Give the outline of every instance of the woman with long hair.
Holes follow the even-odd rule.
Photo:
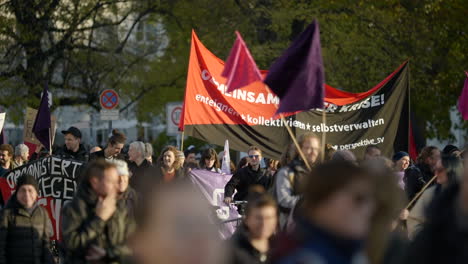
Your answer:
[[[156,174],[159,180],[163,182],[169,182],[180,179],[184,178],[184,172],[180,165],[180,161],[178,159],[178,151],[176,147],[172,146],[166,146],[161,153],[161,154],[157,160],[156,166]]]
[[[221,173],[220,166],[220,165],[217,152],[212,148],[210,148],[203,151],[202,156],[200,162],[200,168],[208,170],[214,172]]]

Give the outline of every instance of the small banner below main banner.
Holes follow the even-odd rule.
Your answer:
[[[53,240],[61,240],[60,228],[61,222],[61,210],[65,203],[73,199],[81,172],[83,166],[82,162],[74,160],[63,159],[55,157],[47,157],[27,164],[10,171],[0,178],[0,188],[3,199],[6,202],[15,191],[17,179],[21,176],[27,174],[33,175],[38,182],[39,190],[39,195],[38,204],[44,207],[48,212],[54,231]]]
[[[224,190],[225,186],[229,181],[233,175],[229,175],[217,173],[206,170],[192,170],[190,173],[190,179],[200,190],[212,206],[219,207],[216,211],[216,214],[220,221],[226,221],[238,219],[241,217],[237,211],[237,208],[228,206],[223,202],[224,198]],[[236,221],[222,224],[219,231],[221,238],[226,239],[232,236],[232,235],[236,229]]]
[[[225,140],[229,140],[231,148],[238,151],[246,151],[251,144],[260,147],[266,157],[278,159],[291,141],[287,131],[281,120],[272,118],[276,111],[279,100],[262,82],[256,82],[230,93],[227,92],[226,79],[221,76],[225,63],[209,51],[193,32],[184,104],[181,121],[179,127],[188,135],[222,146]],[[325,85],[326,124],[322,122],[322,111],[316,110],[301,112],[285,117],[288,125],[296,136],[310,132],[320,137],[322,133],[326,133],[326,142],[339,150],[352,150],[358,158],[362,157],[367,146],[377,145],[385,156],[392,156],[395,151],[408,151],[409,131],[409,104],[408,100],[409,82],[409,71],[408,62],[406,62],[376,86],[364,93],[349,93]],[[263,76],[268,72],[262,71]]]

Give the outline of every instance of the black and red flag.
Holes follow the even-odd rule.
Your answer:
[[[185,134],[222,146],[227,138],[230,142],[230,147],[235,150],[244,151],[251,145],[258,145],[267,157],[278,158],[290,142],[290,138],[281,120],[271,118],[276,112],[280,99],[268,89],[260,80],[233,92],[227,92],[226,79],[221,74],[224,68],[224,62],[209,51],[200,41],[194,32],[192,32],[192,42],[183,111],[179,129],[185,130]],[[362,93],[351,93],[339,90],[325,84],[325,101],[328,123],[322,124],[322,112],[315,110],[297,113],[286,117],[286,121],[296,135],[312,131],[319,136],[323,133],[327,132],[327,142],[339,149],[351,149],[359,158],[368,145],[378,145],[384,154],[391,155],[396,151],[408,149],[408,113],[409,107],[408,100],[409,78],[407,61],[374,88]],[[267,73],[265,70],[261,72],[264,78]]]

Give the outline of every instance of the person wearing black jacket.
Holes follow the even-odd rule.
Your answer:
[[[129,146],[128,156],[129,160],[128,163],[128,167],[132,175],[130,179],[130,186],[137,191],[141,191],[144,186],[150,182],[155,179],[154,172],[154,168],[150,162],[146,158],[146,147],[144,143],[140,141],[134,141]]]
[[[25,175],[18,178],[16,191],[12,196],[7,203],[6,208],[2,210],[0,218],[0,264],[12,263],[19,264],[28,264],[32,263],[41,264],[50,264],[55,263],[50,250],[50,236],[52,236],[52,227],[46,210],[37,204],[38,188],[37,182],[33,176],[29,175]]]
[[[125,203],[120,202],[118,195],[119,177],[116,165],[100,159],[89,163],[83,175],[83,178],[72,201],[66,204],[62,213],[62,223],[61,227],[63,236],[63,243],[66,255],[66,259],[65,263],[75,264],[94,263],[126,263],[131,257],[132,252],[128,246],[127,242],[135,226],[132,218],[128,215],[128,211]]]
[[[126,136],[122,133],[116,129],[114,129],[111,136],[109,137],[107,145],[104,150],[97,151],[91,154],[90,157],[90,161],[93,160],[100,159],[104,159],[108,161],[111,161],[115,159],[125,160],[124,156],[121,153],[126,141]]]
[[[277,228],[278,220],[278,214],[276,202],[263,188],[258,186],[251,189],[247,199],[248,203],[246,207],[246,215],[241,226],[237,229],[235,233],[229,240],[231,251],[231,264],[255,264],[268,263],[269,257],[271,250],[271,242]]]
[[[81,144],[81,140],[82,136],[81,131],[77,128],[72,126],[67,130],[62,131],[65,141],[65,145],[53,152],[53,155],[61,158],[68,159],[72,159],[81,161],[86,162],[89,160],[89,154],[87,149]]]
[[[417,160],[417,164],[406,169],[404,177],[405,186],[405,190],[407,194],[409,200],[412,200],[421,190],[434,176],[434,170],[439,160],[441,155],[440,150],[432,146],[428,146],[423,149]]]
[[[227,204],[231,203],[233,199],[236,201],[242,201],[246,199],[250,187],[254,185],[260,185],[266,189],[267,189],[270,184],[269,179],[266,174],[266,170],[260,167],[260,163],[262,158],[262,153],[260,149],[255,146],[251,146],[248,151],[248,166],[240,169],[233,175],[229,182],[225,185],[224,202]],[[237,190],[236,194],[233,198],[234,191]]]

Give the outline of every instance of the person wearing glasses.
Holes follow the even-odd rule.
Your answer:
[[[300,198],[302,193],[301,187],[302,188],[307,176],[310,172],[301,156],[299,152],[295,148],[295,152],[292,156],[292,161],[287,165],[281,168],[277,173],[274,179],[273,193],[278,203],[280,214],[280,226],[283,230],[286,226],[287,221],[292,209],[293,209]],[[307,160],[308,164],[311,166],[315,166],[320,159],[320,141],[318,137],[311,133],[306,133],[298,136],[298,142],[302,152]]]
[[[267,177],[265,169],[261,168],[260,163],[262,159],[262,152],[259,148],[255,146],[251,146],[248,151],[248,165],[238,170],[237,171],[226,185],[224,195],[225,195],[224,202],[229,205],[233,200],[238,201],[244,201],[247,197],[249,189],[254,185],[262,185],[266,190],[269,185],[269,177]],[[233,198],[235,189],[237,192]]]

